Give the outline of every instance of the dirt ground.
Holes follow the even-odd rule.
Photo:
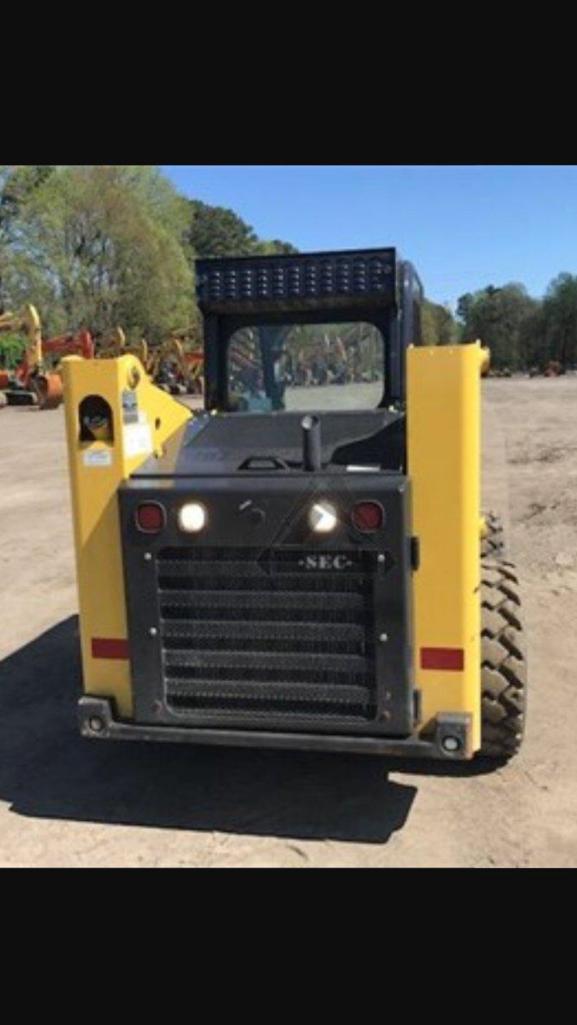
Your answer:
[[[499,508],[510,525],[511,546],[522,575],[528,628],[531,689],[527,738],[520,757],[494,772],[476,763],[462,767],[326,755],[93,742],[78,737],[74,712],[81,679],[77,648],[76,597],[62,412],[9,409],[0,412],[0,492],[2,619],[0,662],[0,866],[488,866],[573,866],[577,865],[577,686],[577,377],[554,380],[489,380],[485,382],[485,507]]]

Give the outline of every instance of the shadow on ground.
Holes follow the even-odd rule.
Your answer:
[[[388,772],[471,774],[481,770],[469,765],[439,766],[351,756],[124,742],[85,741],[77,733],[76,704],[79,693],[80,667],[76,617],[69,617],[0,663],[0,799],[21,815],[140,826],[297,838],[383,843],[405,823],[417,791],[414,786],[389,780]]]

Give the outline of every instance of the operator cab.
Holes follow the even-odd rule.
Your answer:
[[[204,318],[207,408],[227,412],[252,411],[267,412],[296,409],[375,408],[405,401],[404,352],[409,344],[421,344],[421,307],[424,289],[412,265],[400,259],[394,248],[330,253],[197,260],[198,302]],[[336,388],[346,388],[339,397]],[[313,389],[305,397],[304,389]]]
[[[207,410],[221,413],[219,426],[211,427],[211,443],[227,451],[230,470],[238,447],[237,468],[251,466],[250,458],[273,452],[270,469],[301,467],[302,417],[309,413],[318,414],[323,467],[369,462],[385,469],[404,468],[405,351],[410,344],[421,344],[421,305],[424,291],[412,264],[399,259],[394,248],[360,251],[197,261],[198,299],[204,319],[206,392]],[[262,414],[267,414],[267,427],[263,431]]]

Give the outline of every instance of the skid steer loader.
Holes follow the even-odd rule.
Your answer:
[[[526,686],[523,633],[515,568],[503,555],[500,523],[480,514],[480,381],[487,354],[478,343],[433,347],[420,345],[421,284],[414,269],[391,248],[197,261],[197,290],[204,326],[205,409],[197,415],[152,384],[133,353],[110,360],[66,359],[64,366],[67,427],[78,574],[84,693],[79,702],[80,730],[85,737],[322,750],[460,760],[480,754],[503,759],[516,753],[522,740]]]

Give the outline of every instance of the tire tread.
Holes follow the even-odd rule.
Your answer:
[[[512,562],[492,557],[483,559],[481,566],[481,677],[482,733],[481,756],[495,758],[511,758],[519,749],[523,739],[526,705],[527,681],[527,669],[524,634],[520,612],[521,604],[518,578]]]

